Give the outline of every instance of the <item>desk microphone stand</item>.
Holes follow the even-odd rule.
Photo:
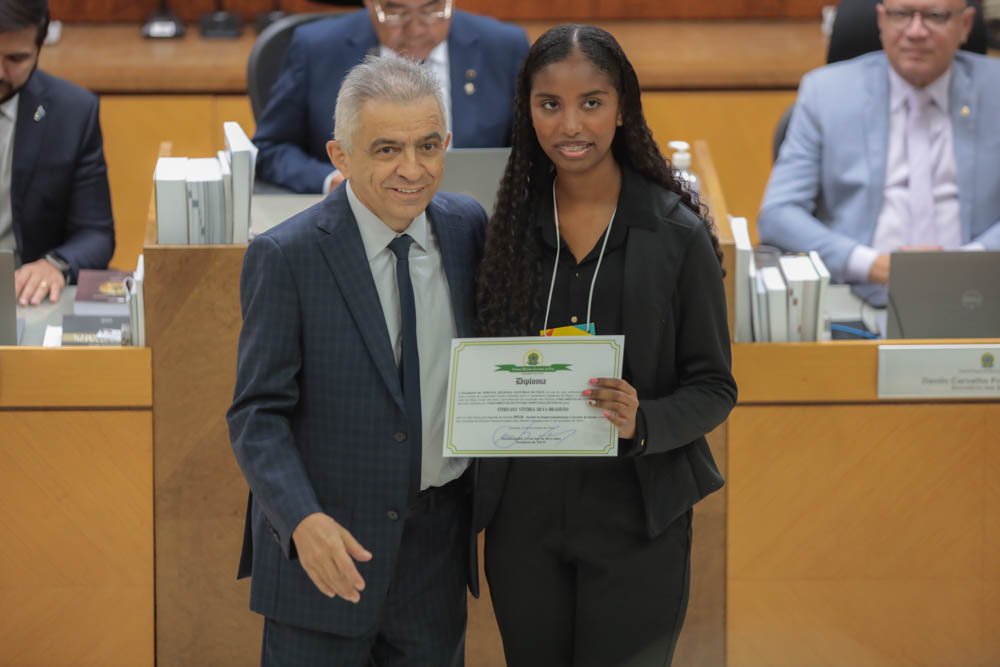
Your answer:
[[[199,22],[199,31],[204,38],[235,39],[241,36],[243,28],[243,20],[239,14],[224,10],[222,0],[216,0],[216,10],[202,16]]]
[[[174,13],[169,10],[166,0],[161,0],[159,8],[152,13],[142,27],[141,32],[143,37],[155,39],[181,38],[185,32],[185,26]]]

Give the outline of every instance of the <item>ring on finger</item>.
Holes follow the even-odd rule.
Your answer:
[[[40,280],[39,286],[42,288],[46,288],[50,285],[49,284],[47,281],[43,280],[41,282]]]

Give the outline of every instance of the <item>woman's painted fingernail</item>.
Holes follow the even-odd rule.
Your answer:
[[[589,396],[592,394],[592,390],[588,389],[586,389],[581,393],[585,396]]]
[[[596,406],[596,400],[592,399],[588,401],[588,405],[592,406]]]

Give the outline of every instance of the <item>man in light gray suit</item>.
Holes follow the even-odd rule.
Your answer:
[[[792,251],[818,250],[836,282],[863,284],[862,294],[874,303],[884,302],[891,252],[910,249],[1000,249],[1000,60],[957,51],[970,32],[975,11],[962,0],[886,0],[877,6],[878,25],[884,50],[820,68],[804,76],[785,140],[771,174],[757,223],[761,241]]]

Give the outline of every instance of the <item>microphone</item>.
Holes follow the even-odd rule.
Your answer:
[[[216,0],[216,10],[201,17],[199,23],[199,31],[203,37],[214,39],[235,39],[241,36],[243,29],[243,20],[241,15],[224,9],[222,0]]]
[[[167,0],[161,0],[159,8],[153,11],[141,29],[142,36],[146,38],[159,39],[179,38],[185,34],[185,26],[179,19],[168,7]]]

